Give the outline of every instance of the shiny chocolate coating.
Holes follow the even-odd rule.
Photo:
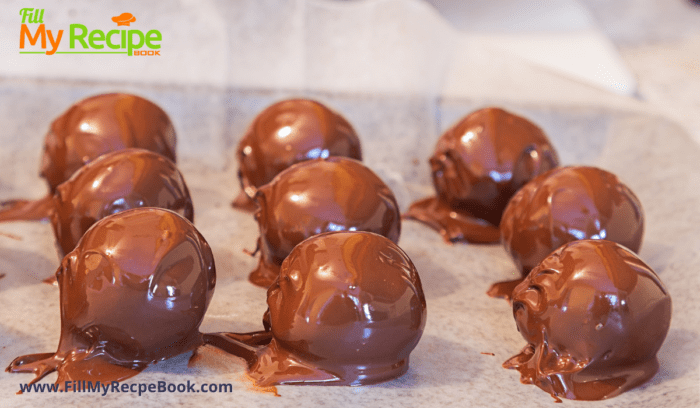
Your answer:
[[[150,364],[191,350],[202,344],[202,335],[198,330],[213,294],[216,279],[213,255],[208,243],[189,221],[172,211],[154,208],[138,208],[111,215],[99,221],[88,230],[73,251],[66,255],[56,273],[60,290],[61,334],[57,353],[36,354],[17,357],[5,371],[35,373],[34,383],[53,371],[58,371],[57,385],[70,380],[119,381],[137,374]]]
[[[53,121],[45,138],[43,155],[40,175],[45,178],[52,193],[78,169],[90,161],[105,153],[131,147],[147,149],[158,153],[175,162],[176,136],[172,123],[167,115],[160,107],[145,99],[134,95],[114,93],[94,96],[77,102],[59,117]]]
[[[172,161],[156,153],[141,149],[126,149],[103,155],[82,167],[67,181],[58,186],[53,199],[54,208],[50,217],[56,238],[57,244],[63,255],[73,250],[86,230],[97,221],[109,215],[133,208],[144,207],[157,207],[171,210],[193,222],[193,207],[189,192],[183,177]]]
[[[616,242],[637,253],[640,249],[644,228],[644,218],[641,203],[634,193],[613,174],[594,167],[576,166],[559,168],[539,176],[527,184],[514,195],[506,209],[500,226],[502,243],[524,276],[553,251],[568,242],[580,239],[604,239]]]
[[[519,331],[528,344],[521,352],[504,363],[504,367],[520,371],[522,383],[536,385],[554,397],[584,400],[598,400],[613,397],[650,379],[657,372],[659,365],[656,355],[669,331],[671,315],[671,298],[657,275],[632,252],[616,243],[604,240],[583,240],[569,243],[558,249],[539,264],[513,291],[513,313]]]
[[[250,200],[254,195],[257,188],[269,182],[278,174],[293,164],[310,159],[340,156],[362,160],[360,141],[352,126],[342,116],[317,101],[302,99],[290,99],[273,104],[258,114],[239,143],[236,155],[239,162],[239,178],[242,190],[240,196],[233,202],[234,207],[255,209],[250,204]]]
[[[168,117],[158,106],[138,96],[114,93],[94,96],[76,103],[53,122],[45,138],[40,175],[47,180],[51,192],[40,200],[11,200],[0,203],[0,222],[40,220],[50,217],[53,208],[52,196],[59,184],[69,179],[74,172],[87,163],[103,154],[128,148],[141,148],[153,151],[175,161],[176,138],[173,126]]]
[[[558,157],[551,143],[541,129],[528,120],[498,108],[484,108],[471,113],[446,131],[438,140],[434,155],[429,160],[437,196],[415,202],[406,214],[407,218],[418,220],[439,231],[447,241],[498,242],[497,228],[509,199],[523,185],[536,176],[559,165]]]
[[[409,366],[409,355],[420,340],[426,321],[426,302],[418,273],[408,256],[394,243],[385,237],[370,232],[331,232],[314,236],[297,245],[284,261],[278,278],[268,290],[268,311],[264,319],[269,325],[270,336],[265,347],[252,347],[228,335],[208,335],[210,342],[246,359],[249,366],[249,374],[259,386],[282,384],[365,385],[393,379],[405,373]]]
[[[370,231],[384,236],[395,242],[399,240],[401,223],[398,205],[392,192],[386,184],[368,168],[358,161],[342,157],[331,157],[326,159],[315,159],[296,164],[276,176],[273,181],[258,189],[255,199],[258,206],[255,216],[260,228],[259,248],[261,253],[259,266],[250,276],[251,283],[268,288],[278,274],[280,265],[296,245],[308,237],[330,231]]]

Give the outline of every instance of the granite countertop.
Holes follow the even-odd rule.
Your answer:
[[[426,92],[372,92],[250,85],[193,81],[147,82],[118,78],[78,78],[37,72],[22,76],[0,62],[0,199],[40,197],[47,191],[37,174],[43,136],[51,120],[79,98],[114,90],[137,93],[158,103],[172,118],[178,134],[178,160],[195,202],[195,224],[212,246],[216,260],[218,280],[214,297],[201,328],[202,332],[259,330],[265,306],[265,292],[246,281],[256,262],[242,251],[254,248],[258,228],[251,215],[233,210],[228,204],[238,191],[233,150],[244,129],[256,113],[274,101],[291,96],[307,96],[321,100],[347,117],[362,139],[366,164],[381,176],[394,191],[403,210],[411,201],[432,193],[427,160],[441,131],[472,109],[494,104],[529,118],[542,127],[558,149],[563,164],[594,164],[617,174],[638,195],[644,207],[647,225],[640,256],[657,272],[673,298],[673,315],[670,332],[659,354],[660,371],[649,383],[610,400],[590,403],[564,400],[563,405],[622,406],[700,406],[700,307],[695,292],[700,282],[700,242],[695,231],[700,223],[700,121],[700,23],[689,3],[625,0],[609,6],[602,1],[588,0],[579,2],[589,7],[637,80],[637,94],[631,97],[612,93],[528,64],[510,65],[507,56],[476,47],[469,51],[481,58],[468,79],[483,82],[463,94]],[[446,245],[438,234],[415,222],[404,221],[400,244],[417,266],[427,298],[428,316],[424,336],[411,356],[409,373],[396,380],[368,387],[279,386],[279,396],[252,388],[241,361],[204,347],[199,360],[187,366],[190,353],[156,364],[125,383],[232,383],[233,392],[224,394],[109,394],[15,395],[20,382],[28,382],[32,375],[0,373],[0,404],[4,406],[123,406],[129,402],[149,406],[164,405],[329,406],[548,406],[554,399],[536,387],[519,383],[519,373],[501,368],[501,363],[524,347],[507,303],[484,295],[491,283],[512,277],[513,264],[499,245]],[[55,351],[59,335],[58,289],[40,282],[54,272],[59,263],[49,223],[14,222],[0,225],[0,321],[0,363],[7,364],[18,355]],[[201,7],[215,10],[222,5],[207,1]],[[232,29],[212,26],[226,36]],[[19,3],[5,0],[6,5],[19,8]],[[0,32],[9,32],[4,19]],[[195,7],[183,1],[181,7]],[[52,374],[43,383],[56,379]]]

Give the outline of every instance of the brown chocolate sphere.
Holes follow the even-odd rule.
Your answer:
[[[613,242],[604,240],[583,240],[569,243],[558,249],[539,264],[513,292],[513,312],[518,329],[528,344],[522,352],[504,363],[505,368],[517,369],[521,375],[521,382],[536,385],[555,397],[585,400],[598,400],[613,397],[648,380],[657,372],[659,365],[656,355],[668,333],[671,316],[671,298],[656,274],[631,251]]]
[[[616,242],[637,253],[640,249],[644,228],[644,217],[641,203],[631,190],[613,174],[594,167],[577,166],[554,169],[532,180],[514,195],[505,211],[500,227],[502,243],[524,276],[553,251],[568,242],[581,239],[604,239]]]
[[[156,153],[141,149],[126,149],[103,155],[82,167],[67,181],[58,186],[53,201],[54,207],[51,217],[51,221],[58,246],[62,251],[62,255],[72,251],[86,230],[100,219],[115,213],[138,207],[157,207],[171,210],[193,222],[193,207],[189,192],[183,177],[172,161]]]
[[[429,160],[437,196],[415,202],[406,214],[407,218],[416,219],[440,231],[447,241],[498,242],[498,227],[505,207],[512,196],[520,187],[536,176],[558,166],[558,157],[552,145],[541,129],[528,120],[498,108],[484,108],[468,115],[446,131],[438,140],[434,155]]]
[[[382,236],[366,232],[333,232],[314,236],[297,245],[284,261],[278,278],[268,291],[269,321],[273,339],[250,367],[250,375],[260,385],[314,383],[325,385],[361,385],[384,381],[400,376],[408,370],[409,356],[421,337],[426,321],[426,303],[418,273],[408,256],[392,241]]]
[[[61,334],[57,352],[17,357],[6,370],[10,372],[27,372],[36,374],[35,382],[54,371],[58,371],[57,385],[69,380],[119,381],[137,374],[150,364],[183,353],[202,344],[202,335],[198,330],[213,294],[216,279],[213,255],[207,242],[189,221],[169,210],[153,208],[139,208],[111,215],[99,221],[88,230],[73,251],[66,255],[56,273],[60,290]]]
[[[133,95],[117,93],[93,96],[77,102],[52,123],[45,139],[40,175],[46,180],[52,193],[57,186],[68,179],[76,170],[102,154],[131,147],[147,149],[158,153],[175,162],[176,135],[172,124],[166,113],[159,107],[146,99]]]
[[[342,157],[331,157],[327,159],[309,160],[292,166],[275,177],[272,182],[261,187],[255,197],[258,207],[255,216],[260,228],[259,248],[261,253],[259,266],[250,276],[251,281],[260,286],[268,287],[279,273],[279,267],[295,246],[308,237],[330,231],[369,231],[385,236],[394,242],[398,242],[401,224],[399,209],[393,193],[385,183],[368,168],[358,161]]]
[[[258,114],[239,143],[237,154],[239,165],[239,178],[242,191],[233,206],[245,208],[250,206],[250,201],[257,188],[269,182],[279,173],[295,163],[311,159],[341,156],[362,160],[362,156],[359,138],[350,124],[342,116],[316,101],[303,99],[290,99],[273,104]]]

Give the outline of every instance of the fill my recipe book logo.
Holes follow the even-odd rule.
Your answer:
[[[117,28],[110,30],[90,29],[84,24],[70,24],[68,31],[68,43],[70,51],[58,51],[59,46],[64,38],[64,29],[48,29],[43,22],[44,9],[32,8],[22,8],[18,14],[22,17],[19,42],[20,54],[44,54],[48,55],[61,54],[126,54],[130,56],[160,56],[162,36],[161,32],[157,30],[150,30],[145,33],[137,29],[122,29],[118,27],[130,27],[132,23],[136,22],[136,18],[130,13],[125,13],[111,18],[112,22],[116,23]],[[149,49],[141,50],[144,46]]]

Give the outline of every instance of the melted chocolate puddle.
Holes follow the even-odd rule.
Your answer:
[[[461,211],[457,211],[452,208],[446,203],[437,197],[430,197],[416,202],[412,204],[407,212],[403,216],[404,219],[411,219],[421,222],[438,231],[447,242],[492,243],[496,243],[500,241],[500,232],[498,227],[484,220]]]
[[[372,367],[361,367],[339,364],[334,367],[336,372],[328,371],[311,362],[305,360],[282,347],[270,332],[246,333],[248,334],[224,333],[204,334],[204,343],[218,348],[230,354],[244,359],[248,367],[248,374],[258,387],[265,387],[276,385],[293,384],[342,385],[361,385],[370,384],[401,376],[408,370],[408,362],[404,361],[396,365],[389,372],[382,366],[378,372],[373,372]],[[353,378],[362,380],[348,380]]]
[[[0,222],[15,221],[37,221],[49,219],[53,210],[53,195],[50,194],[41,199],[35,200],[11,200],[0,203]]]
[[[21,356],[12,361],[5,371],[12,373],[35,373],[35,377],[28,384],[34,384],[52,372],[57,371],[59,376],[56,381],[59,391],[65,390],[65,382],[70,381],[99,381],[106,384],[115,381],[122,381],[136,375],[145,369],[147,365],[137,365],[130,367],[114,364],[118,363],[104,354],[96,353],[86,350],[67,350],[62,353],[46,353]]]
[[[502,298],[508,301],[511,299],[513,291],[524,279],[524,276],[514,280],[498,282],[491,285],[487,292],[488,296],[496,298]]]

